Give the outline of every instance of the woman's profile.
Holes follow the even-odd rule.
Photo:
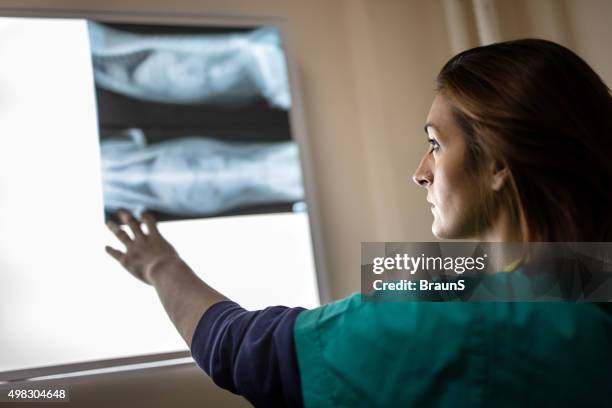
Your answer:
[[[189,346],[196,362],[220,386],[243,396],[256,406],[298,406],[317,407],[350,406],[480,407],[611,406],[612,392],[608,377],[612,369],[612,315],[594,302],[364,302],[359,294],[310,310],[277,306],[249,312],[202,282],[157,230],[155,220],[147,214],[137,221],[124,211],[119,215],[133,232],[133,238],[113,222],[108,226],[126,247],[124,252],[107,246],[107,251],[136,277],[155,287],[170,317]],[[424,124],[428,146],[414,173],[413,180],[424,188],[433,215],[432,233],[440,239],[463,239],[487,242],[604,242],[612,239],[612,187],[612,99],[609,88],[583,60],[567,48],[545,40],[527,39],[487,45],[464,51],[449,60],[437,76],[436,95]],[[524,274],[519,263],[504,269],[509,281]]]

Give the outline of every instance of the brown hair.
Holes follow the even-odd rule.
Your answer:
[[[491,217],[497,205],[506,205],[521,229],[522,241],[610,241],[612,237],[612,98],[608,87],[586,62],[565,47],[546,40],[524,39],[479,47],[462,52],[449,60],[438,75],[437,88],[451,103],[456,121],[463,131],[468,147],[467,164],[476,174],[488,157],[505,164],[510,171],[510,182],[486,206],[483,217]]]

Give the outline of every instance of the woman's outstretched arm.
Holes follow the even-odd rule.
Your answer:
[[[120,218],[132,231],[133,237],[131,237],[115,223],[111,222],[107,224],[109,228],[126,247],[125,253],[107,245],[106,251],[134,276],[146,283],[154,286],[167,313],[186,343],[190,347],[195,328],[203,314],[215,303],[228,299],[203,282],[180,257],[170,243],[159,233],[154,218],[148,214],[144,214],[140,222],[136,220],[126,211],[119,211]],[[147,226],[147,234],[141,228],[141,222]]]
[[[196,363],[221,387],[245,397],[256,407],[302,407],[302,396],[299,371],[294,342],[293,328],[297,316],[305,309],[298,307],[292,308],[277,306],[255,311],[248,311],[221,295],[197,277],[191,269],[159,232],[152,216],[145,214],[139,222],[125,211],[119,211],[119,217],[133,231],[133,238],[115,223],[109,223],[108,227],[126,247],[125,252],[107,246],[105,250],[135,277],[155,287],[165,309],[181,335],[189,347]],[[141,228],[141,222],[147,226],[147,234]]]

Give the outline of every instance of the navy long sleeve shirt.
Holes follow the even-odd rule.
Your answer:
[[[242,395],[255,406],[276,407],[303,407],[299,371],[294,343],[293,327],[298,314],[306,309],[300,307],[292,308],[277,306],[255,311],[248,311],[231,301],[221,301],[211,306],[202,316],[193,335],[191,349],[194,360],[212,379],[217,385],[234,393]]]
[[[378,339],[395,339],[392,344],[403,344],[408,341],[429,345],[432,340],[449,337],[438,332],[449,331],[448,326],[439,324],[448,320],[455,325],[476,310],[497,316],[495,310],[502,310],[519,319],[513,330],[534,330],[521,313],[528,311],[537,317],[555,306],[526,302],[508,303],[504,302],[494,303],[496,307],[485,308],[465,303],[445,304],[434,302],[417,303],[373,302],[357,309],[344,307],[357,300],[354,296],[337,303],[324,306],[325,313],[347,315],[331,325],[318,326],[315,317],[323,312],[317,309],[301,313],[304,308],[271,307],[257,311],[248,311],[231,301],[218,302],[209,308],[200,319],[192,338],[192,355],[199,366],[221,387],[243,396],[256,406],[273,407],[303,407],[304,396],[313,407],[335,401],[329,395],[342,395],[341,401],[352,401],[354,390],[364,385],[363,378],[353,376],[355,369],[346,369],[341,381],[331,385],[327,379],[338,377],[338,366],[360,365],[365,359],[375,366],[370,372],[381,372],[381,367],[395,364],[394,375],[410,372],[407,378],[411,376],[417,363],[423,366],[420,381],[432,364],[435,358],[447,358],[450,346],[457,348],[472,344],[475,335],[460,335],[464,331],[475,330],[471,324],[457,326],[457,341],[448,345],[446,354],[434,354],[424,348],[416,360],[412,352],[405,356],[410,362],[405,364],[396,359],[389,360],[389,344],[372,348],[372,331]],[[391,394],[397,392],[407,398],[430,399],[440,402],[440,398],[454,398],[452,393],[458,381],[465,381],[461,396],[474,391],[479,386],[469,382],[472,377],[463,375],[448,383],[444,396],[435,386],[430,394],[417,387],[411,390],[404,387],[405,380],[388,380],[385,393],[374,387],[370,398],[384,405],[385,398],[392,398],[393,403],[387,401],[387,405],[401,405],[401,401]],[[554,323],[547,334],[538,336],[539,341],[559,346],[558,330],[562,327],[565,338],[577,320],[571,317],[552,314]],[[293,329],[299,314],[301,321],[297,337],[304,378],[300,376]],[[415,322],[430,318],[439,323],[424,325],[431,332],[415,331]],[[546,354],[534,353],[540,361],[557,361],[562,352]],[[497,385],[511,386],[522,381],[522,376],[504,377]],[[365,343],[372,349],[365,355],[354,352],[356,345]],[[502,373],[515,369],[514,359],[503,365]],[[611,304],[595,304],[608,313],[612,313]],[[572,311],[566,302],[558,304],[558,310]],[[432,365],[438,368],[453,362],[448,361]],[[320,367],[331,375],[322,379]],[[325,351],[312,346],[321,341]],[[576,304],[574,309],[587,309],[585,305]],[[498,392],[489,398],[507,397]],[[358,313],[358,318],[345,317],[350,313]],[[583,336],[576,336],[575,341],[584,341]],[[533,398],[539,396],[535,393],[524,397]],[[380,325],[391,318],[393,323]],[[503,314],[504,327],[509,324]],[[434,317],[440,312],[444,319]],[[470,355],[459,350],[458,355]],[[432,380],[431,384],[439,384],[439,380]],[[302,381],[306,387],[306,393],[301,387]],[[462,370],[471,369],[468,363]],[[483,333],[494,334],[495,329]],[[597,332],[597,330],[588,330],[583,333]],[[414,313],[424,309],[427,313]],[[381,380],[372,378],[373,384]],[[331,369],[328,360],[334,361]],[[392,313],[396,308],[402,313]],[[493,343],[504,340],[503,336]],[[345,338],[351,332],[350,339]]]

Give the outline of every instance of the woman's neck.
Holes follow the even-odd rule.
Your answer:
[[[488,229],[481,234],[478,238],[479,241],[484,242],[522,242],[519,223],[508,214],[508,210],[502,208],[497,212],[497,216]]]
[[[518,243],[522,242],[519,223],[512,219],[505,209],[499,211],[495,220],[491,225],[478,239],[480,242],[501,243],[509,244],[512,243]],[[494,271],[500,271],[508,269],[510,265],[514,264],[519,259],[520,253],[520,245],[500,245],[493,245],[491,249],[494,253],[490,254],[490,261],[494,263],[492,266]]]

